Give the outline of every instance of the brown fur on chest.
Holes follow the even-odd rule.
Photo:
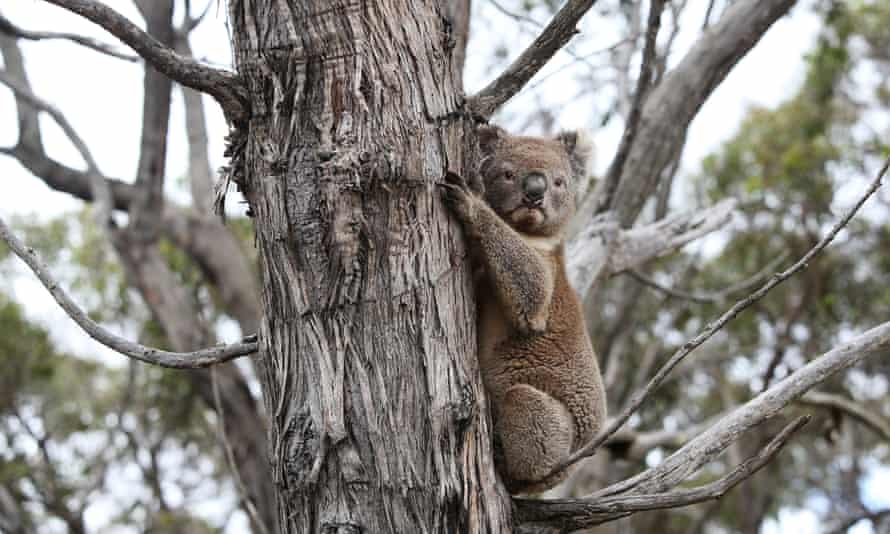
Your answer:
[[[572,414],[576,425],[576,441],[586,441],[594,430],[590,423],[601,418],[599,406],[602,387],[597,362],[585,326],[580,302],[565,273],[561,246],[546,249],[535,247],[545,260],[554,279],[554,287],[545,331],[537,335],[521,336],[510,325],[490,279],[484,275],[478,276],[476,284],[478,343],[478,355],[484,381],[492,401],[498,405],[509,388],[520,383],[532,386],[561,401]]]

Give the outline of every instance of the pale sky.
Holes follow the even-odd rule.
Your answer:
[[[22,42],[30,79],[38,95],[60,107],[91,149],[102,171],[108,175],[130,181],[137,165],[142,81],[141,66],[114,59],[63,41],[39,42]],[[718,88],[692,124],[682,167],[685,172],[695,173],[703,156],[714,150],[733,134],[750,106],[773,106],[794,92],[803,77],[803,56],[813,45],[820,20],[809,11],[810,0],[806,0],[776,24]],[[105,361],[123,364],[125,360],[90,340],[62,312],[34,278],[19,265],[18,276],[0,282],[3,291],[13,288],[17,300],[25,305],[27,315],[48,327],[57,343],[78,354],[102,354]],[[0,201],[0,213],[5,219],[12,215],[37,214],[44,218],[82,208],[82,202],[52,191],[9,158],[0,155],[0,173],[6,186]],[[117,44],[117,40],[85,20],[37,0],[4,1],[3,14],[25,29],[66,31],[92,36],[105,42]],[[224,3],[213,2],[209,15],[193,35],[192,44],[198,56],[221,66],[231,65],[226,29]],[[174,93],[167,176],[171,180],[183,175],[186,167],[186,142],[183,130],[184,117],[179,92]],[[491,48],[488,28],[475,28],[468,52],[467,88],[470,93],[490,79],[479,51]],[[50,119],[42,118],[44,141],[51,156],[71,165],[83,167],[73,147]],[[810,512],[783,511],[775,532],[817,533],[819,520]],[[211,100],[208,109],[212,167],[217,168],[222,164],[223,137],[227,130],[220,112]],[[11,94],[0,87],[0,146],[12,145],[17,137]],[[544,100],[564,101],[566,95],[578,90],[569,72],[552,77],[537,90]],[[601,172],[608,164],[620,134],[618,125],[604,130],[593,130],[597,147],[597,170]],[[593,127],[585,122],[589,111],[567,104],[558,115],[561,128]],[[615,34],[588,18],[581,30],[595,37],[590,44],[595,48],[613,44]],[[689,28],[698,28],[708,0],[688,0]],[[115,0],[107,2],[139,24],[138,14],[130,1]],[[510,112],[518,115],[527,104],[531,91],[510,102]],[[695,33],[682,32],[674,48],[677,53],[688,48]],[[560,53],[543,73],[556,69],[571,59]],[[888,469],[878,469],[873,474],[887,488]],[[513,21],[502,19],[503,27],[509,32]],[[519,41],[511,53],[518,53],[526,41]],[[87,519],[101,523],[94,512]],[[485,0],[477,0],[477,5],[484,8]]]

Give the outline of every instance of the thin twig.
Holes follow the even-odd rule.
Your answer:
[[[628,420],[650,394],[662,384],[670,372],[692,351],[709,339],[742,311],[763,297],[772,289],[802,269],[806,268],[813,257],[824,249],[849,222],[865,202],[882,184],[882,180],[890,165],[890,157],[883,165],[865,192],[859,199],[818,243],[794,264],[784,271],[776,274],[759,289],[736,303],[716,320],[708,324],[705,329],[678,349],[649,382],[645,388],[635,393],[621,413],[591,440],[557,465],[551,472],[557,472],[585,457],[589,456]]]
[[[21,28],[15,25],[0,13],[0,33],[4,33],[11,36],[28,40],[47,40],[58,39],[67,40],[90,49],[122,60],[134,62],[140,59],[136,56],[122,53],[117,51],[111,46],[94,39],[84,36],[70,33],[60,32],[47,32],[29,31]]]
[[[787,250],[772,260],[765,266],[752,275],[720,291],[705,293],[697,293],[673,288],[659,282],[635,269],[624,271],[639,282],[663,293],[667,296],[704,304],[722,303],[733,294],[750,288],[759,283],[784,261],[788,255]]]
[[[63,309],[91,338],[124,355],[144,362],[171,368],[197,368],[206,367],[257,352],[258,344],[254,336],[248,336],[239,342],[227,345],[220,345],[186,353],[170,352],[129,341],[112,333],[90,319],[84,311],[80,309],[52,276],[47,266],[37,255],[35,251],[18,240],[1,217],[0,220],[0,237],[7,243],[14,253],[26,263]]]
[[[713,482],[694,488],[654,494],[638,494],[579,500],[535,500],[515,499],[519,522],[547,523],[568,530],[573,530],[592,526],[616,519],[636,512],[679,507],[720,498],[740,483],[750,477],[773,459],[782,449],[793,435],[811,419],[805,415],[796,419],[781,430],[767,445],[723,477]]]
[[[556,14],[540,34],[505,71],[478,93],[469,99],[468,108],[475,115],[486,121],[497,109],[511,98],[577,33],[576,24],[590,9],[597,0],[569,0]]]
[[[176,82],[196,90],[210,94],[218,101],[230,120],[241,120],[247,117],[249,100],[242,82],[234,73],[210,67],[189,58],[182,57],[147,33],[112,8],[91,0],[44,0],[80,15],[110,32],[144,58],[150,65]]]

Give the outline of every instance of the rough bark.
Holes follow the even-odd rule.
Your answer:
[[[265,357],[262,381],[270,424],[272,476],[279,490],[279,516],[282,532],[500,532],[509,530],[510,501],[496,480],[491,454],[484,393],[475,360],[474,306],[462,239],[440,204],[434,183],[446,167],[462,172],[468,166],[465,146],[473,131],[459,112],[460,94],[453,66],[453,42],[449,40],[439,2],[396,0],[354,3],[255,0],[230,3],[237,68],[248,84],[253,113],[246,132],[241,182],[255,219],[262,288],[261,350]]]

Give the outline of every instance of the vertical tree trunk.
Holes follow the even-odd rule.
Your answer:
[[[484,392],[476,364],[474,312],[463,240],[440,203],[434,183],[446,167],[462,172],[467,168],[472,127],[461,111],[462,97],[453,67],[453,43],[438,0],[331,1],[327,0],[231,0],[231,18],[237,67],[249,84],[253,109],[244,144],[233,160],[254,215],[262,277],[263,323],[261,329],[264,397],[270,418],[272,476],[279,489],[279,521],[284,532],[509,532],[510,500],[496,481],[491,456]]]

